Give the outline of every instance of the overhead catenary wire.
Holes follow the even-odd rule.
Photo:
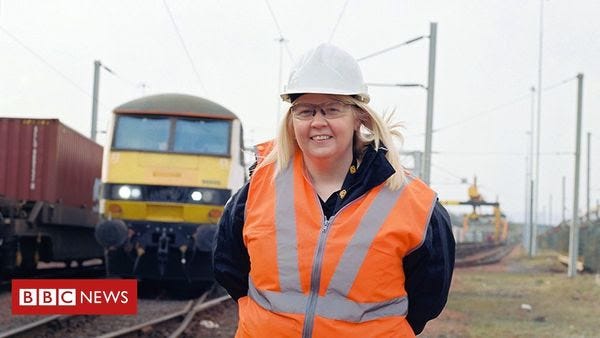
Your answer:
[[[278,21],[270,4],[268,0],[265,0],[266,5],[273,20],[277,29],[279,36],[279,41],[284,44],[287,53],[290,60],[294,62],[294,58],[290,49],[287,43],[288,40],[285,39]]]
[[[4,32],[8,36],[16,42],[22,47],[34,56],[40,61],[47,67],[57,74],[64,80],[66,81],[85,95],[92,99],[92,94],[82,86],[66,75],[58,69],[58,68],[48,61],[40,54],[26,44],[5,28],[0,25],[0,30]],[[102,100],[98,100],[98,104],[104,109],[110,109]],[[108,71],[112,72],[113,71],[105,67]]]
[[[509,156],[523,156],[527,154],[524,152],[494,152],[490,151],[480,152],[471,152],[449,151],[436,151],[435,154],[438,155],[450,155],[455,156],[453,155],[470,156],[496,156],[500,155]],[[541,156],[570,156],[574,155],[574,151],[556,151],[554,152],[548,152],[540,153]]]
[[[101,67],[118,79],[122,81],[135,88],[139,88],[141,86],[145,88],[149,87],[146,82],[140,82],[136,83],[124,77],[110,68],[108,68],[105,64],[101,63]]]
[[[496,156],[500,155],[509,156],[522,156],[526,154],[523,152],[508,152],[494,151],[472,152],[450,151],[436,151],[435,154],[438,155],[449,155],[453,156],[457,155],[466,156]]]
[[[441,166],[432,164],[433,168],[442,172],[452,177],[456,178],[460,180],[461,184],[472,184],[475,182],[469,181],[470,180],[463,176],[460,176]],[[485,191],[489,188],[486,184],[477,183],[477,187],[479,191],[487,195],[487,191]]]
[[[341,20],[344,14],[346,9],[349,2],[349,0],[346,0],[342,9],[335,24],[329,37],[328,42],[331,43]]]
[[[8,36],[18,44],[34,56],[46,66],[58,75],[64,80],[74,87],[89,98],[93,98],[92,94],[82,86],[61,71],[55,66],[40,54],[30,47],[20,39],[5,28],[0,25],[0,30],[4,32]],[[134,83],[124,78],[115,72],[115,71],[103,64],[101,64],[101,67],[114,76],[127,83],[132,84]],[[105,104],[103,100],[98,99],[98,105],[104,110],[110,110],[111,108]],[[105,133],[105,131],[97,131],[100,133]]]
[[[88,91],[66,75],[62,72],[56,67],[49,62],[32,48],[27,45],[13,34],[5,28],[0,25],[0,29],[7,35],[16,42],[37,58],[47,66],[67,81],[85,94],[90,97],[93,96]],[[101,67],[122,81],[134,87],[139,87],[140,83],[135,83],[132,81],[125,78],[110,68],[103,64],[101,64]],[[148,87],[145,82],[141,82],[146,89]]]
[[[198,70],[188,49],[184,39],[181,33],[174,17],[168,5],[166,0],[163,0],[163,4],[174,27],[176,33],[184,51],[198,81],[201,87],[205,94],[209,94],[206,88]]]
[[[355,59],[359,62],[372,57],[380,55],[392,50],[415,42],[427,37],[429,36],[424,35],[406,41],[387,48],[376,52],[357,59]]]
[[[458,182],[440,182],[438,181],[431,183],[437,186],[442,185],[456,185],[471,184],[474,182],[470,182],[468,178],[464,176],[461,176],[445,168],[438,165],[436,165],[432,163],[432,169],[433,169],[453,178],[458,179]],[[484,190],[488,187],[485,185],[478,184],[477,187],[478,187],[480,191]]]
[[[433,167],[445,173],[446,174],[455,178],[457,178],[462,181],[465,180],[465,177],[456,174],[447,169],[435,164],[432,164],[432,168]]]
[[[74,87],[89,97],[92,97],[91,93],[66,75],[48,61],[42,56],[15,36],[2,26],[0,24],[0,30],[4,32],[8,36],[40,61],[49,68]]]
[[[472,120],[489,114],[503,109],[526,100],[529,99],[530,94],[525,94],[514,99],[510,101],[506,102],[487,110],[482,111],[478,113],[473,114],[459,121],[454,122],[438,128],[434,128],[433,132],[437,132],[452,128],[463,124]]]
[[[434,129],[433,132],[437,132],[452,128],[470,121],[472,120],[489,114],[529,99],[531,94],[525,94],[511,100],[494,107],[469,116],[459,121],[454,122],[438,128]],[[571,77],[569,78],[543,88],[541,92],[545,92],[554,89],[563,85],[577,78],[575,77]]]

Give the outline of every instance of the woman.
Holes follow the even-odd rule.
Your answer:
[[[332,45],[324,44],[305,54],[292,71],[282,98],[291,103],[269,154],[259,163],[250,180],[228,203],[220,222],[214,252],[214,268],[216,279],[239,304],[238,337],[410,337],[421,332],[426,322],[439,314],[446,303],[454,262],[454,244],[448,214],[437,201],[436,194],[418,179],[405,172],[400,163],[391,137],[398,134],[393,126],[389,128],[368,105],[369,97],[358,64],[349,54]]]

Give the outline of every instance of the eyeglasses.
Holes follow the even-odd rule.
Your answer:
[[[334,119],[342,117],[349,111],[348,108],[350,105],[337,101],[333,101],[320,104],[303,103],[299,103],[292,106],[290,110],[293,117],[299,120],[312,120],[319,110],[325,119]]]

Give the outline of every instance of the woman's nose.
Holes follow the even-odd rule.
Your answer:
[[[323,109],[317,109],[311,121],[311,125],[317,124],[318,125],[326,124],[327,122],[326,118],[325,117],[325,111],[324,113]]]

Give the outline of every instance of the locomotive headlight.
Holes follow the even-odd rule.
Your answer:
[[[142,194],[141,188],[139,186],[135,186],[123,185],[119,187],[118,188],[117,193],[117,197],[121,199],[127,200],[128,199],[140,199]]]
[[[204,202],[209,203],[214,202],[216,195],[214,191],[206,190],[205,192],[204,190],[203,198]]]
[[[199,190],[195,190],[191,191],[190,196],[191,201],[206,204],[216,203],[218,196],[217,192],[214,191],[210,189],[197,189]]]
[[[132,187],[131,190],[131,198],[134,199],[139,199],[141,196],[141,189],[138,187]]]
[[[201,201],[203,196],[202,192],[196,190],[191,193],[191,197],[193,201]]]
[[[118,194],[120,198],[124,199],[128,199],[131,197],[132,193],[131,189],[129,186],[125,185],[123,186],[121,186],[118,190]]]

